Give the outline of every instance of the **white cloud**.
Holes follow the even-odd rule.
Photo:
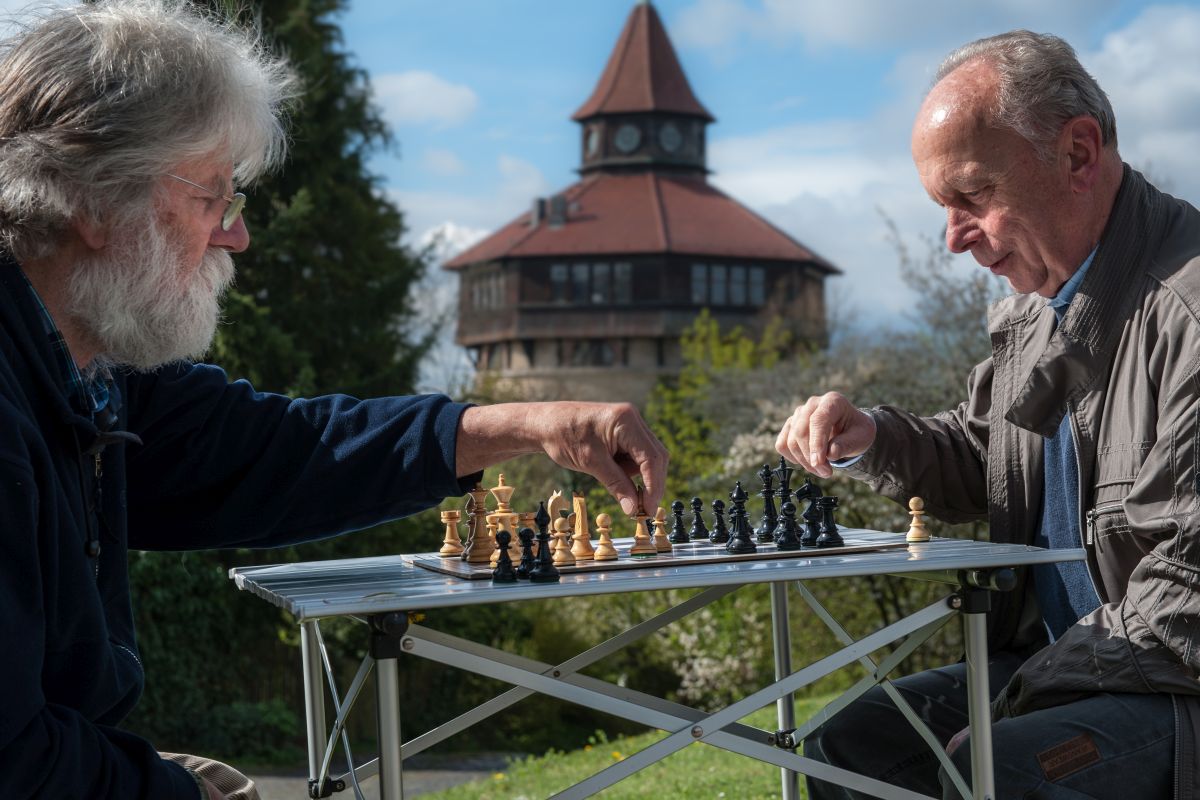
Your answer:
[[[453,176],[466,174],[467,170],[466,164],[451,150],[443,148],[428,148],[422,154],[422,165],[432,173],[444,176]]]
[[[478,96],[470,87],[448,81],[428,71],[415,70],[399,73],[380,74],[372,78],[376,99],[382,108],[387,119],[393,126],[420,125],[431,124],[438,128],[447,128],[461,124],[469,118],[478,106]]]

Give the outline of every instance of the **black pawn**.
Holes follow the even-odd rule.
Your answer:
[[[726,547],[727,551],[734,554],[754,553],[758,550],[752,538],[752,533],[745,508],[745,503],[748,497],[739,480],[730,496],[733,506],[731,513],[731,521],[732,527],[731,538]]]
[[[672,544],[688,544],[691,540],[684,527],[683,516],[685,506],[683,502],[679,500],[675,500],[671,507],[674,518],[672,530],[668,538]]]
[[[725,509],[725,505],[722,500],[718,499],[712,502],[712,508],[714,519],[714,525],[711,537],[711,542],[719,544],[728,543],[730,536],[726,524],[724,515]]]
[[[817,546],[821,548],[843,546],[844,542],[835,523],[833,514],[838,505],[838,497],[821,497],[816,504],[822,515],[822,531],[817,541]]]
[[[710,533],[702,518],[703,500],[697,496],[691,499],[691,506],[693,515],[692,524],[689,534],[692,540],[708,540],[710,537]]]
[[[530,569],[529,576],[530,582],[557,582],[561,579],[559,572],[553,563],[550,542],[549,529],[550,517],[543,500],[539,505],[539,509],[535,518],[538,529],[537,537],[538,543],[538,551],[535,565]]]
[[[521,547],[521,557],[520,562],[516,568],[516,572],[518,579],[528,579],[531,571],[536,564],[536,558],[533,553],[534,530],[527,528],[523,528],[518,532],[518,537]]]
[[[764,513],[759,525],[755,531],[755,536],[758,542],[763,543],[774,541],[774,534],[778,519],[774,500],[775,494],[773,486],[773,474],[768,464],[763,464],[757,475],[762,482],[763,488],[760,494],[764,501]]]
[[[788,551],[801,549],[802,545],[795,516],[796,508],[794,504],[789,501],[782,504],[778,527],[779,535],[777,542],[777,549],[781,551]]]
[[[496,540],[500,549],[496,568],[492,571],[492,579],[494,583],[515,583],[519,579],[508,551],[508,546],[511,540],[511,534],[506,530],[501,529],[496,535]]]
[[[819,496],[805,495],[810,502],[807,508],[802,515],[805,521],[806,529],[801,539],[802,547],[816,547],[821,533],[821,524],[822,514],[817,504]],[[799,490],[796,494],[799,498]]]

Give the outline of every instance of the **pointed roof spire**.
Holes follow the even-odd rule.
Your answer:
[[[572,120],[581,121],[598,114],[661,111],[695,115],[711,123],[715,119],[696,98],[693,93],[657,12],[649,0],[641,0],[631,12],[603,73],[590,98],[573,115]]]

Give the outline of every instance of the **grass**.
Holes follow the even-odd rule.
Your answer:
[[[779,768],[707,745],[692,744],[598,794],[603,800],[616,800],[728,798],[732,800],[765,800],[781,796],[781,777]],[[571,752],[553,752],[512,762],[506,772],[423,796],[427,800],[539,800],[550,796],[664,738],[666,733],[656,732],[608,740],[599,732],[595,741],[583,749]],[[767,730],[777,728],[774,706],[750,714],[743,722]],[[796,701],[796,718],[803,721],[828,703],[830,696]],[[801,777],[801,796],[806,798]]]

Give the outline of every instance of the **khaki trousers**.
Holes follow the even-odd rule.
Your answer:
[[[206,779],[222,792],[227,800],[260,800],[260,796],[253,782],[237,770],[221,762],[192,755],[159,752],[163,758],[181,765]]]

